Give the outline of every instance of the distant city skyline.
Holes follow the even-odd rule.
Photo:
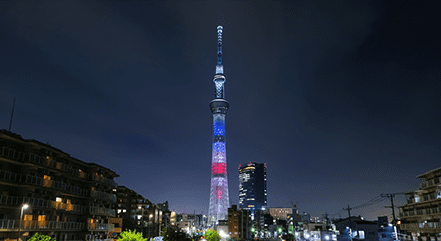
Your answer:
[[[171,211],[208,214],[210,190],[213,128],[213,120],[206,107],[213,98],[213,73],[216,63],[216,28],[219,24],[225,27],[223,38],[225,74],[228,78],[226,96],[233,105],[228,111],[227,130],[229,203],[239,205],[239,183],[237,172],[238,165],[246,162],[267,163],[267,207],[291,207],[294,202],[300,211],[316,216],[326,214],[347,217],[346,206],[356,207],[350,213],[371,220],[391,213],[388,200],[379,198],[381,194],[407,192],[418,188],[418,175],[439,167],[441,156],[441,105],[441,66],[439,38],[433,27],[440,21],[439,1],[425,1],[421,3],[365,1],[285,1],[269,2],[123,1],[2,1],[0,5],[0,129],[8,130],[13,100],[17,98],[11,131],[25,138],[47,143],[81,160],[105,166],[121,176],[114,181],[133,190],[155,203],[169,202]],[[396,206],[405,204],[404,195],[396,195]]]

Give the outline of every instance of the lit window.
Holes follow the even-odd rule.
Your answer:
[[[58,197],[56,197],[56,202],[62,202],[62,198]]]
[[[121,210],[124,212],[122,213],[126,213],[126,209]]]
[[[359,239],[365,239],[365,236],[364,231],[360,231],[358,232],[359,236]]]

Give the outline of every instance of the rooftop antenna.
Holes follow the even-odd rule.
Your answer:
[[[8,132],[9,131],[11,131],[11,127],[13,118],[14,108],[15,110],[15,105],[16,97],[14,97],[13,105],[11,115],[9,126]]]

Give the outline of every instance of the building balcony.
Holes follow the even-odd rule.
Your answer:
[[[0,150],[0,157],[1,157],[5,158],[19,161],[23,161],[24,154],[23,153],[12,149],[7,147],[1,147]]]
[[[414,198],[406,200],[407,204],[405,205],[410,206],[417,206],[422,205],[420,206],[430,205],[434,202],[440,202],[441,204],[441,198],[437,198],[437,196],[433,197],[427,196],[429,197],[425,197],[418,199],[420,200],[416,202],[414,199]]]
[[[98,207],[90,206],[89,209],[89,213],[95,215],[112,216],[113,218],[116,214],[115,210],[113,209],[102,208]]]
[[[4,219],[0,221],[0,230],[5,229],[14,230],[18,230],[19,228],[23,231],[46,230],[84,230],[86,226],[86,223],[74,222],[66,222],[46,221],[24,220],[23,219],[20,226],[20,220],[10,220]]]
[[[88,230],[91,231],[104,231],[106,232],[114,230],[114,224],[109,224],[93,223],[89,223],[88,226]]]
[[[116,195],[94,190],[92,190],[91,193],[91,197],[98,199],[104,200],[107,201],[116,202]]]
[[[88,174],[63,163],[55,161],[52,157],[46,156],[48,157],[42,157],[33,153],[29,153],[25,158],[25,153],[17,151],[13,149],[6,147],[0,147],[0,157],[12,160],[23,162],[27,162],[32,163],[38,165],[60,170],[67,173],[79,178],[86,179],[88,178]]]
[[[8,182],[12,183],[16,183],[20,182],[21,175],[20,174],[16,174],[8,171],[0,170],[0,181]]]
[[[1,231],[10,229],[14,229],[15,228],[15,224],[16,220],[4,219],[0,219],[0,229]]]
[[[430,225],[429,227],[428,223],[423,223],[425,224],[420,226],[420,224],[418,223],[405,223],[400,225],[400,229],[404,231],[409,233],[413,232],[418,233],[441,233],[441,228],[439,225],[439,223]]]
[[[63,163],[55,161],[53,157],[42,157],[36,154],[32,153],[30,153],[28,159],[27,157],[27,162],[50,168],[59,170],[69,174],[75,177],[87,180],[89,175],[79,169],[74,169],[73,167]]]
[[[85,213],[87,209],[87,207],[86,206],[70,204],[54,201],[50,201],[51,207],[51,208],[68,211],[71,212]]]
[[[86,223],[76,222],[66,222],[46,221],[45,221],[23,220],[21,229],[24,230],[37,230],[41,229],[56,230],[84,230],[85,228]]]
[[[95,181],[100,182],[113,187],[117,187],[117,183],[113,180],[96,174],[94,175],[92,175],[92,180]]]
[[[49,209],[53,208],[54,209],[65,210],[65,211],[82,213],[86,213],[87,208],[85,206],[79,205],[69,204],[43,199],[27,197],[18,197],[14,196],[0,195],[0,206],[3,205],[9,205],[18,206],[22,204],[27,204],[34,208]]]
[[[441,210],[439,207],[431,205],[427,205],[420,209],[415,209],[401,210],[399,214],[399,217],[407,219],[415,218],[419,218],[423,217],[428,218],[436,216],[439,217],[440,215]]]
[[[18,184],[24,184],[36,186],[49,188],[53,188],[59,190],[69,193],[77,195],[87,196],[88,192],[87,190],[82,188],[57,181],[49,180],[39,177],[27,174],[26,175],[13,173],[9,171],[0,170],[0,181],[6,182],[17,185]]]

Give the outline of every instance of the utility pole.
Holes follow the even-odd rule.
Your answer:
[[[348,211],[349,221],[349,227],[351,230],[351,219],[350,210],[352,210],[352,207],[351,209],[348,203],[348,208],[343,208],[343,210],[347,210]]]
[[[15,106],[15,102],[16,98],[14,96],[14,100],[11,114],[9,127],[8,131],[11,131],[11,128],[13,117]]]
[[[396,195],[394,194],[381,194],[381,197],[387,197],[389,198],[390,196],[391,202],[391,206],[384,206],[387,208],[392,208],[392,212],[393,218],[392,223],[395,227],[396,223],[396,220],[394,208],[393,197]]]

